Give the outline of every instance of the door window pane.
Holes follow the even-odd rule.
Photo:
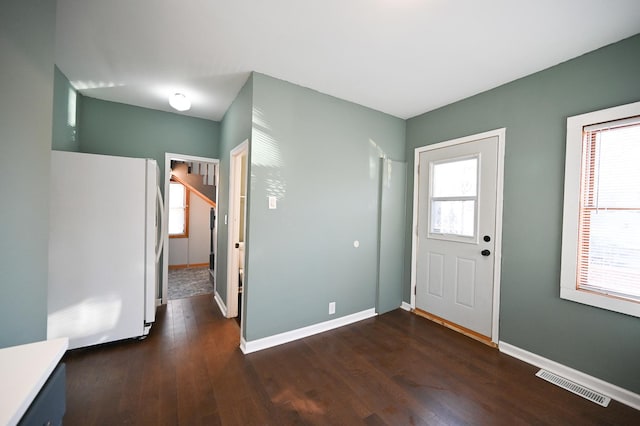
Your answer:
[[[433,165],[433,197],[446,197],[477,196],[477,176],[478,158],[468,158],[463,160],[459,160],[443,163],[437,163]]]
[[[475,200],[466,200],[444,201],[432,200],[431,211],[431,233],[456,235],[470,237],[475,235],[474,229],[475,219]]]
[[[430,234],[448,235],[468,238],[475,236],[478,182],[478,169],[479,157],[470,157],[448,161],[431,163],[431,171],[430,222]]]

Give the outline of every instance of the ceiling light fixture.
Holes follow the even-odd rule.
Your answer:
[[[170,106],[179,111],[185,111],[191,109],[191,103],[189,99],[184,94],[180,93],[176,93],[170,96],[169,101]]]

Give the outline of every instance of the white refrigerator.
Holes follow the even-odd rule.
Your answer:
[[[84,347],[118,340],[146,336],[155,318],[156,300],[159,293],[158,278],[158,262],[162,248],[162,200],[159,188],[159,168],[154,160],[57,151],[51,152],[48,308],[47,338],[69,337],[69,349]]]

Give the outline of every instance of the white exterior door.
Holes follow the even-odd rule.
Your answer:
[[[417,245],[415,255],[416,308],[438,317],[455,326],[460,326],[491,340],[493,325],[495,259],[499,137],[480,135],[478,139],[468,138],[463,142],[432,149],[427,149],[419,153],[418,205],[417,218]]]

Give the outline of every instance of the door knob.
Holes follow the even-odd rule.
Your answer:
[[[240,248],[239,243],[235,243],[235,248],[239,248],[239,246]]]
[[[491,254],[490,250],[486,249],[481,251],[482,256],[489,256]]]

